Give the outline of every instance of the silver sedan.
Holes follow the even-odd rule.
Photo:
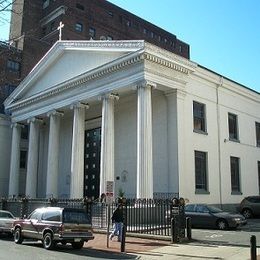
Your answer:
[[[6,233],[10,234],[13,232],[11,231],[14,220],[16,219],[11,212],[3,210],[0,210],[0,233]]]

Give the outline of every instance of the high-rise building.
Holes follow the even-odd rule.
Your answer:
[[[106,0],[78,0],[74,1],[66,0],[36,0],[32,1],[28,0],[17,0],[13,5],[10,33],[10,39],[13,43],[13,45],[23,51],[21,71],[21,76],[23,79],[46,52],[59,38],[58,27],[61,21],[64,25],[62,32],[62,40],[129,40],[142,39],[174,53],[189,59],[189,45],[181,41],[174,35],[127,11],[122,9]]]

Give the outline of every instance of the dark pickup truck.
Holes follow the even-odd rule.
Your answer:
[[[64,245],[70,242],[74,249],[81,249],[86,241],[94,239],[93,232],[92,234],[91,216],[82,209],[71,208],[49,207],[43,208],[38,208],[31,213],[27,218],[14,221],[12,231],[14,235],[14,242],[18,244],[22,244],[23,240],[28,238],[30,239],[41,240],[45,249],[53,249],[59,241]]]

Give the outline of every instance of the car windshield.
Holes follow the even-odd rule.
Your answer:
[[[90,224],[91,222],[90,216],[86,213],[84,211],[76,210],[64,209],[63,214],[63,219],[64,223],[69,223],[86,224]]]
[[[216,207],[210,206],[208,206],[209,211],[212,213],[217,213],[224,212],[222,210]]]

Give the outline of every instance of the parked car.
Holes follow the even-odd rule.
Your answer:
[[[222,230],[230,228],[236,228],[240,226],[245,225],[247,222],[245,218],[245,217],[240,214],[236,214],[224,211],[216,207],[211,206],[206,204],[189,204],[185,206],[185,211],[186,217],[190,217],[191,219],[192,226],[196,227],[200,227],[217,228],[221,230]]]
[[[12,234],[12,229],[13,223],[15,220],[15,218],[12,213],[8,211],[0,210],[0,233],[3,233]]]
[[[226,212],[216,207],[211,206],[206,204],[187,204],[185,207],[185,213],[186,217],[190,217],[191,221],[192,227],[211,228],[217,228],[221,230],[227,229],[230,228],[236,228],[240,226],[245,225],[247,222],[245,218],[245,217],[240,214],[235,214],[228,212]],[[165,216],[167,223],[169,223],[170,219],[170,210],[168,210]]]
[[[18,244],[21,244],[25,238],[33,239],[37,240],[41,240],[45,249],[52,249],[60,242],[65,245],[65,244],[70,243],[74,249],[81,249],[86,241],[94,239],[92,231],[91,218],[90,214],[87,214],[83,209],[51,207],[47,207],[45,208],[38,208],[31,213],[28,218],[16,220],[13,224],[14,242]]]
[[[245,197],[241,202],[239,208],[239,212],[244,215],[245,218],[250,218],[257,215],[260,215],[260,196],[247,196],[249,197]]]

